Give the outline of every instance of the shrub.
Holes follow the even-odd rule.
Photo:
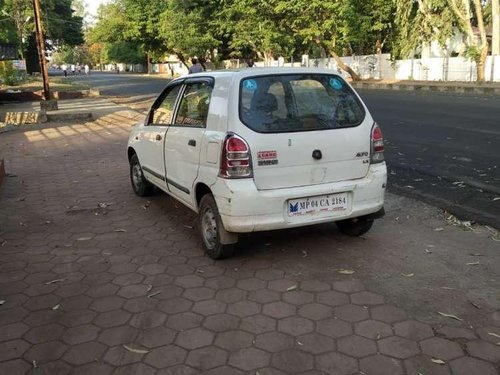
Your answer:
[[[16,84],[25,79],[25,73],[14,69],[12,61],[0,61],[0,79],[3,84],[10,86],[16,85]]]

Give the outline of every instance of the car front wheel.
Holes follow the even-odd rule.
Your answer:
[[[130,160],[130,176],[132,187],[136,195],[141,196],[141,197],[150,195],[153,192],[154,186],[149,182],[145,179],[139,160],[135,153]]]
[[[215,200],[211,194],[206,194],[201,198],[199,209],[199,227],[205,251],[210,258],[215,260],[229,257],[233,254],[234,248],[234,244],[222,244],[220,232],[223,230],[222,223]]]
[[[335,222],[341,233],[351,236],[360,236],[368,232],[371,228],[373,224],[373,220],[365,217],[357,217],[359,218],[354,218]]]

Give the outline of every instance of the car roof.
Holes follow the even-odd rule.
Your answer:
[[[327,74],[338,75],[335,71],[327,69],[317,68],[308,68],[300,67],[296,68],[269,67],[265,68],[249,68],[226,70],[206,71],[189,75],[185,75],[179,78],[198,77],[211,77],[215,78],[220,77],[232,77],[236,79],[241,79],[247,77],[290,74]]]

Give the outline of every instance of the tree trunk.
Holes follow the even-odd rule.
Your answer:
[[[266,60],[265,51],[264,53],[260,51],[259,50],[257,46],[253,41],[249,40],[248,39],[249,44],[253,47],[252,48],[257,55],[257,57],[261,60],[267,61]]]
[[[478,60],[476,64],[477,76],[477,81],[482,82],[486,81],[485,80],[485,69],[486,59],[488,55],[488,44],[481,49],[481,53]]]
[[[186,68],[189,69],[189,67],[187,63],[185,58],[182,53],[178,52],[176,52],[174,51],[179,58],[179,59]]]
[[[147,57],[147,73],[148,75],[151,74],[151,64],[150,53],[149,51],[146,53]]]
[[[493,18],[492,27],[492,55],[500,55],[500,0],[492,0],[492,20]]]
[[[350,75],[353,81],[358,81],[360,80],[360,76],[350,67],[344,63],[340,57],[333,51],[329,51],[330,55],[334,58],[336,62],[339,67]]]
[[[477,63],[477,79],[480,83],[485,81],[485,62],[487,57],[488,51],[488,42],[485,29],[483,18],[483,11],[481,3],[481,0],[474,0],[474,2],[478,24],[479,32],[480,30],[481,44],[481,48],[480,46],[481,51],[479,59]]]
[[[343,62],[341,58],[335,53],[333,49],[327,48],[326,44],[324,43],[318,38],[315,41],[318,46],[328,52],[334,59],[339,67],[350,75],[353,81],[358,81],[360,80],[360,76],[351,68]],[[334,47],[335,46],[335,42],[334,41],[333,46]]]

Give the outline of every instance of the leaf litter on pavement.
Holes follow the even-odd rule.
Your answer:
[[[485,229],[488,234],[489,238],[494,241],[500,242],[500,233],[498,230],[487,225],[481,225],[477,224],[472,221],[468,220],[461,220],[452,214],[444,210],[445,219],[446,223],[451,226],[461,227],[465,230],[478,234],[485,231],[482,230]],[[434,231],[444,231],[444,228],[435,228]]]
[[[432,362],[440,365],[444,365],[445,363],[446,362],[440,359],[432,358],[431,359]]]
[[[462,321],[464,320],[455,315],[451,314],[449,314],[438,311],[438,315],[439,314],[444,317],[460,321]]]
[[[405,277],[409,278],[414,276],[414,273],[402,273],[401,275]]]
[[[355,271],[354,270],[344,269],[336,269],[337,273],[345,275],[351,275],[355,273]]]
[[[133,348],[129,346],[125,345],[122,346],[127,350],[127,351],[138,354],[145,354],[149,353],[149,350],[139,349]]]

